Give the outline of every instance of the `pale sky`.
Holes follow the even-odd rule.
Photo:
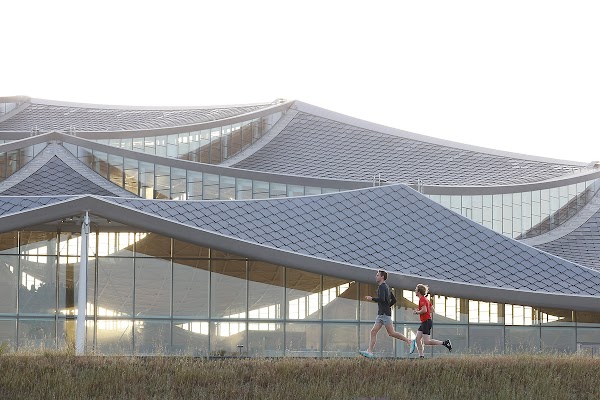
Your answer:
[[[294,99],[384,125],[453,141],[532,155],[586,162],[600,158],[600,1],[446,1],[213,1],[25,1],[0,0],[0,96],[19,95],[55,100],[117,105],[202,106],[268,102],[277,98]]]

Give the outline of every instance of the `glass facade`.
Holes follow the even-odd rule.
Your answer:
[[[0,117],[8,113],[19,106],[22,103],[8,102],[9,103],[0,102]]]
[[[295,185],[273,182],[246,179],[198,171],[175,168],[164,165],[139,161],[135,159],[115,155],[63,142],[64,147],[93,170],[115,184],[143,198],[156,199],[195,200],[212,200],[257,199],[308,195],[337,192],[341,189],[310,186]],[[365,188],[371,185],[365,183]]]
[[[165,135],[148,136],[132,138],[99,139],[93,141],[125,149],[139,151],[149,154],[211,164],[218,164],[239,153],[259,139],[282,117],[282,113],[278,112],[266,116],[228,125],[206,129]]]
[[[586,205],[600,189],[600,179],[596,179],[555,188],[524,192],[490,195],[425,195],[432,200],[464,216],[497,232],[516,239],[525,239],[549,232],[562,224],[572,217]]]
[[[22,168],[46,147],[47,143],[43,143],[37,145],[29,146],[19,149],[4,152],[0,152],[0,181],[4,180],[12,175]]]
[[[358,349],[366,348],[376,312],[376,304],[362,300],[364,296],[376,294],[376,286],[369,282],[358,282],[249,259],[151,233],[117,232],[92,232],[90,236],[90,250],[88,263],[86,351],[107,354],[222,356],[289,357],[354,357]],[[11,350],[72,347],[75,340],[81,238],[79,233],[70,233],[63,225],[60,230],[47,232],[27,230],[0,234],[0,344]],[[600,347],[600,313],[578,312],[556,309],[543,309],[522,305],[493,303],[434,295],[430,298],[435,308],[433,338],[453,340],[454,353],[508,353],[525,351],[571,353],[577,350],[594,355]],[[420,322],[412,313],[419,302],[412,291],[395,288],[398,303],[392,312],[396,330],[411,338],[415,336]],[[406,344],[391,339],[381,330],[375,351],[383,357],[408,357]],[[443,347],[426,347],[427,357],[449,355]]]

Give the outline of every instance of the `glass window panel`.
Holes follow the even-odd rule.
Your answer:
[[[235,200],[235,178],[232,177],[220,176],[220,191],[219,198],[226,200]]]
[[[315,274],[294,269],[287,269],[286,276],[288,319],[301,320],[317,320],[321,319],[321,275]]]
[[[0,313],[13,314],[17,314],[17,296],[19,276],[19,260],[18,256],[0,255]],[[0,342],[2,337],[0,336]]]
[[[153,233],[136,233],[135,240],[136,240],[135,247],[136,257],[158,257],[167,258],[171,256],[171,239],[168,237]]]
[[[209,261],[205,260],[177,259],[173,261],[173,314],[176,316],[201,317],[209,317],[209,290],[210,284]]]
[[[418,308],[418,299],[414,292],[409,290],[396,290],[395,294],[397,301],[393,311],[396,313],[396,321],[417,323],[419,320],[412,312]],[[368,320],[368,315],[366,317]]]
[[[356,353],[359,342],[359,326],[356,324],[341,324],[339,323],[333,324],[323,323],[323,357],[354,357]]]
[[[539,326],[534,327],[514,326],[505,326],[505,338],[506,353],[536,352],[540,350],[540,330]]]
[[[441,325],[434,322],[433,326],[431,338],[443,341],[444,340],[451,340],[453,349],[451,354],[444,346],[425,346],[425,355],[427,358],[428,350],[431,351],[434,357],[446,357],[457,353],[459,354],[467,352],[468,348],[468,326],[463,326]]]
[[[337,193],[341,190],[334,188],[322,188],[322,193],[324,194],[333,193]]]
[[[269,183],[267,182],[253,180],[253,198],[269,198]]]
[[[583,328],[578,326],[577,329],[577,344],[600,344],[600,328],[586,328],[588,327]],[[596,349],[596,355],[600,357],[600,349]]]
[[[137,195],[139,192],[139,163],[137,160],[125,158],[124,160],[125,178],[125,189]]]
[[[246,269],[246,261],[240,260],[211,260],[211,317],[216,318],[247,318],[247,292]]]
[[[219,199],[219,175],[204,173],[203,176],[203,199]]]
[[[139,178],[140,192],[140,196],[144,198],[154,198],[154,181],[155,177],[154,172],[154,164],[141,162],[139,164]]]
[[[251,199],[252,197],[252,180],[246,179],[237,178],[236,181],[236,199]]]
[[[171,275],[171,261],[158,258],[136,258],[135,263],[135,310],[136,316],[158,316],[169,317],[171,314],[170,306],[171,302],[171,290],[172,286]]]
[[[436,295],[431,298],[435,313],[434,314],[433,319],[438,323],[450,324],[453,323],[466,323],[468,320],[468,301],[464,299]],[[413,294],[414,303],[418,305],[418,298]],[[414,322],[414,315],[409,321]]]
[[[17,332],[16,327],[17,319],[0,319],[0,346],[5,347],[7,351],[15,351],[17,344]]]
[[[55,321],[52,319],[20,319],[18,322],[18,344],[20,349],[29,349],[33,350],[38,349],[56,349],[56,332]]]
[[[546,326],[575,326],[574,312],[569,310],[556,309],[540,308],[539,313],[540,323]]]
[[[232,356],[245,355],[247,347],[247,339],[246,322],[238,321],[224,321],[222,322],[214,322],[210,324],[211,328],[210,356]],[[239,345],[243,346],[240,351]]]
[[[254,357],[280,357],[284,355],[284,340],[283,323],[267,322],[249,322],[248,327],[248,342],[247,355]]]
[[[58,286],[58,305],[59,313],[63,315],[76,315],[78,307],[78,298],[80,257],[64,257],[60,256],[61,261],[58,266],[59,285]],[[94,276],[94,261],[88,262],[87,277],[87,298],[90,305],[93,304]],[[88,311],[91,308],[86,306]]]
[[[287,197],[303,196],[304,194],[304,186],[294,185],[287,185]]]
[[[174,257],[179,258],[209,258],[209,249],[205,247],[200,246],[177,240],[174,240],[174,248],[173,253]]]
[[[345,279],[323,276],[323,319],[328,320],[351,320],[356,321],[358,318],[359,305],[358,296],[358,283]]]
[[[317,195],[321,194],[321,188],[319,187],[314,187],[306,186],[305,189],[305,195]]]
[[[285,355],[295,357],[319,357],[321,354],[321,324],[313,323],[314,324],[300,323],[286,323],[285,348]]]
[[[576,350],[576,327],[556,327],[542,326],[541,331],[541,347],[542,351],[552,353],[574,353]]]
[[[577,326],[596,327],[594,326],[600,327],[600,313],[585,312],[581,311],[577,311],[576,314]]]
[[[171,332],[171,321],[144,321],[136,320],[134,328],[135,355],[159,355],[170,354]]]
[[[187,198],[190,200],[201,200],[203,195],[202,180],[202,173],[196,172],[188,171],[188,181]]]
[[[55,315],[56,311],[56,256],[36,255],[23,255],[20,260],[19,310],[21,314]]]
[[[124,319],[99,319],[96,323],[97,330],[96,334],[97,336],[96,349],[100,354],[109,355],[129,355],[133,353],[133,321]]]
[[[248,261],[248,318],[255,319],[278,319],[283,318],[283,314],[284,294],[285,290],[284,285],[284,268],[280,266],[258,261]]]
[[[489,326],[473,324],[469,326],[469,352],[477,354],[486,354],[491,353],[496,354],[500,354],[504,353],[504,326]]]
[[[46,232],[24,231],[20,233],[20,251],[24,256],[35,255],[49,254],[53,255],[56,254],[56,240],[57,236],[56,232]]]
[[[0,254],[19,254],[18,241],[18,231],[10,231],[12,232],[0,233]]]
[[[99,317],[110,317],[129,316],[133,314],[134,268],[133,258],[103,258],[98,258],[98,279],[97,308]]]
[[[270,197],[285,197],[287,193],[286,188],[286,184],[277,183],[271,182],[270,185]]]
[[[360,321],[375,321],[378,311],[378,306],[376,302],[370,301],[365,300],[365,296],[377,297],[377,285],[370,284],[360,283],[359,289],[360,309]],[[392,309],[392,317],[394,317],[394,309]]]
[[[209,353],[208,349],[209,345],[209,322],[203,321],[182,320],[182,321],[173,321],[172,338],[172,343],[171,354],[178,355],[185,355],[197,357],[207,357]]]

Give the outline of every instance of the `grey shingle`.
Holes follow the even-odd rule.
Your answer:
[[[472,185],[485,186],[534,182],[564,175],[577,166],[495,155],[434,144],[357,127],[305,112],[299,112],[279,134],[261,149],[237,163],[234,167],[277,173],[329,178],[372,181],[375,174],[381,173],[381,178],[391,182],[416,184],[418,178],[426,185]]]

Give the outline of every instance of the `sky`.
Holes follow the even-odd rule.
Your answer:
[[[21,95],[54,100],[116,105],[203,106],[270,102],[278,98],[297,100],[362,119],[416,133],[473,145],[557,159],[587,162],[600,159],[600,1],[511,0],[497,1],[352,1],[136,1],[82,1],[0,0],[0,96]]]

